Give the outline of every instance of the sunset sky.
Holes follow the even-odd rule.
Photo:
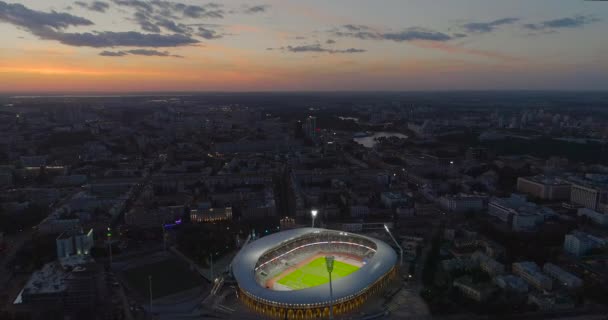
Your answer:
[[[608,1],[554,0],[264,0],[257,1],[133,0],[72,1],[59,0],[0,0],[0,92],[115,92],[138,91],[269,91],[329,90],[490,90],[495,89],[608,90]]]

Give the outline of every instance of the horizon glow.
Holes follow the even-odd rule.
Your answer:
[[[605,36],[608,29],[608,1],[539,0],[532,2],[524,0],[436,0],[389,0],[380,2],[360,0],[313,1],[279,0],[205,2],[190,0],[85,0],[79,1],[57,0],[0,0],[0,93],[119,92],[272,91],[407,91],[430,90],[608,90],[608,43]]]

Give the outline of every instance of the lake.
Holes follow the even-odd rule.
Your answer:
[[[357,142],[365,147],[370,148],[374,147],[377,143],[376,138],[384,137],[388,138],[389,137],[396,137],[406,139],[408,138],[408,136],[401,133],[395,132],[377,132],[365,137],[361,137],[353,138],[353,141]]]

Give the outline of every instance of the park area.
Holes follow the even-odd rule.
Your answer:
[[[319,257],[289,273],[277,281],[280,284],[293,290],[298,290],[325,284],[325,283],[329,282],[329,276],[326,267],[325,257]],[[335,260],[332,275],[332,280],[334,280],[345,277],[361,268],[341,261]]]
[[[135,290],[142,297],[149,298],[149,276],[151,276],[152,292],[153,299],[156,299],[189,290],[202,285],[203,279],[195,272],[190,270],[186,264],[174,259],[168,259],[157,262],[138,266],[124,271],[124,276],[131,288]]]

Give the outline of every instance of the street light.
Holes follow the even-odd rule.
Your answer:
[[[314,224],[316,216],[317,216],[318,212],[317,210],[311,210],[312,222],[312,228],[314,228]]]
[[[330,298],[330,310],[329,319],[333,319],[333,297],[332,276],[332,272],[333,270],[335,257],[333,256],[327,256],[325,257],[326,267],[329,274],[329,278]]]
[[[399,248],[400,252],[400,266],[404,265],[403,264],[403,250],[402,248],[392,234],[389,229],[387,225],[385,223],[384,226],[385,229],[392,239],[397,247]]]

